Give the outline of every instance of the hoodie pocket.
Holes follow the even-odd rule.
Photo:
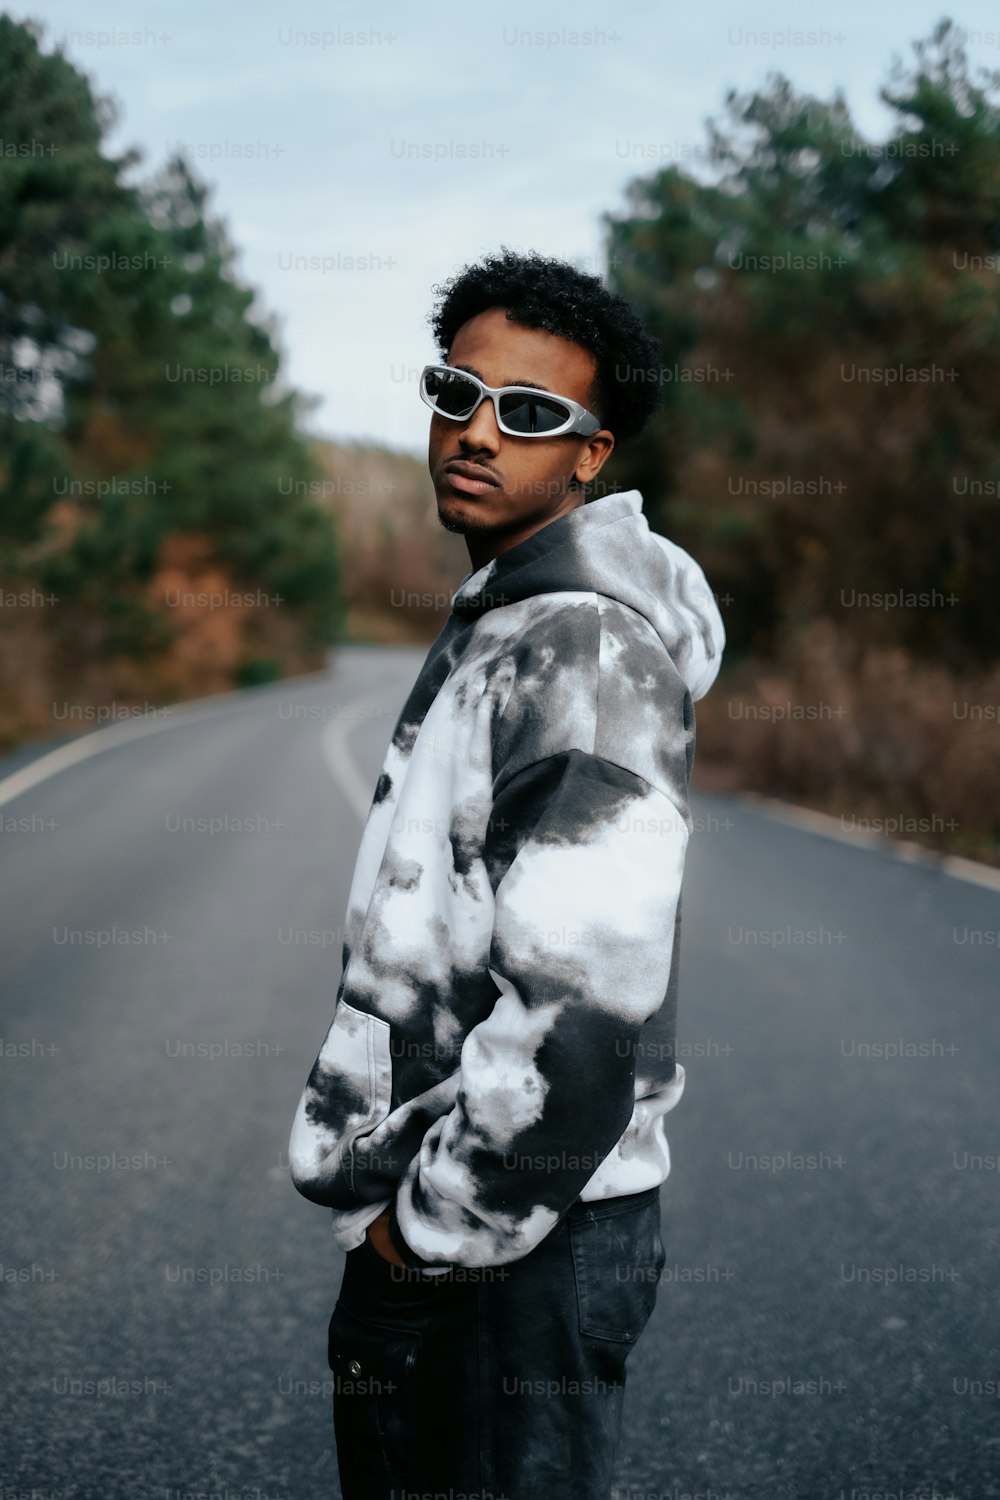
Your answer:
[[[337,1003],[332,1022],[301,1099],[289,1146],[293,1176],[298,1186],[331,1189],[338,1176],[354,1191],[354,1146],[387,1119],[391,1109],[392,1088],[391,1029],[387,1021],[356,1009],[341,998]]]
[[[328,1044],[338,1073],[344,1078],[346,1111],[340,1145],[353,1189],[354,1181],[353,1147],[357,1141],[367,1135],[387,1118],[391,1107],[392,1070],[389,1023],[371,1014],[359,1011],[342,999],[338,1004]]]

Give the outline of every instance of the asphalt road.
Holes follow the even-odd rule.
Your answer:
[[[284,1150],[298,1095],[333,1012],[346,900],[363,810],[421,652],[354,647],[339,652],[332,675],[250,691],[72,765],[0,807],[5,1170],[2,1293],[6,1379],[2,1496],[305,1499],[338,1496],[325,1336],[342,1269],[325,1213],[294,1192]],[[654,1318],[631,1357],[617,1500],[818,1500],[1000,1496],[1000,1369],[997,1296],[1000,893],[782,825],[738,801],[701,796],[686,878],[679,1044],[688,1090],[668,1124],[674,1168],[662,1194],[668,1260]]]

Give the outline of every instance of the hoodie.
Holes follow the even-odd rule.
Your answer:
[[[703,571],[681,547],[650,530],[638,490],[600,497],[559,517],[462,579],[395,726],[364,828],[348,900],[340,978],[333,1018],[299,1101],[288,1148],[292,1179],[302,1195],[332,1209],[335,1238],[344,1250],[361,1245],[368,1224],[390,1206],[389,1234],[406,1263],[433,1273],[516,1262],[541,1243],[575,1202],[633,1194],[664,1182],[671,1166],[663,1119],[680,1098],[686,1077],[675,1050],[682,873],[692,822],[687,799],[695,732],[693,706],[716,678],[726,636]]]

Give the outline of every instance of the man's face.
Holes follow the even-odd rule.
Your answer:
[[[560,515],[582,503],[582,493],[569,487],[574,478],[583,483],[591,481],[611,453],[615,440],[607,429],[591,437],[517,438],[499,431],[492,402],[486,398],[468,419],[456,421],[434,413],[431,418],[428,462],[436,493],[439,518],[445,529],[465,534],[474,568],[526,537]],[[529,384],[572,399],[592,410],[596,358],[585,349],[561,337],[508,321],[503,308],[492,308],[468,320],[455,334],[447,364],[472,373],[490,386]],[[448,473],[452,463],[473,470],[482,479],[472,483],[459,472]]]

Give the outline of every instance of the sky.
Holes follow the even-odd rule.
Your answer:
[[[47,0],[12,15],[43,23],[45,51],[56,43],[120,109],[108,149],[141,148],[139,177],[153,173],[182,142],[198,176],[211,187],[208,211],[223,220],[238,251],[235,271],[276,325],[285,381],[317,400],[307,423],[319,435],[425,452],[428,413],[417,397],[417,372],[437,355],[427,321],[435,284],[500,244],[556,256],[603,275],[601,214],[625,209],[629,181],[672,164],[705,175],[705,121],[721,115],[726,89],[752,90],[779,70],[800,90],[824,99],[843,89],[858,127],[875,141],[887,134],[889,113],[876,97],[895,57],[912,58],[911,44],[946,14],[964,31],[972,64],[1000,70],[1000,11],[987,0],[965,0],[946,11],[923,0],[845,0],[835,8],[812,3],[748,6],[727,0],[691,5],[618,0],[613,4],[568,7],[551,0],[510,0],[496,8],[449,0],[268,4],[255,0],[221,8],[186,0],[134,7],[103,0]]]

